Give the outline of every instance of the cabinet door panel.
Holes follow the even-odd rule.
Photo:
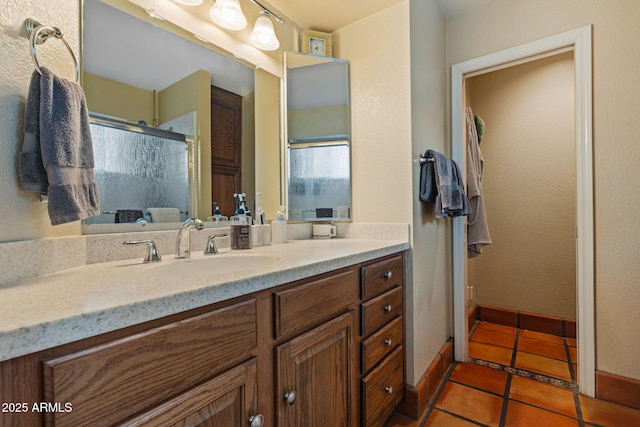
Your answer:
[[[44,362],[44,401],[73,403],[74,411],[48,414],[51,425],[76,427],[80,425],[107,426],[120,422],[139,412],[156,405],[250,358],[257,344],[255,299],[219,309],[199,316],[167,325]]]
[[[315,329],[279,346],[277,350],[277,377],[278,421],[277,425],[293,427],[328,427],[352,426],[354,421],[351,412],[351,393],[352,383],[351,346],[354,323],[354,312],[349,312]],[[285,394],[293,391],[296,395],[295,400],[289,405],[285,400]]]
[[[248,425],[249,416],[255,415],[257,397],[256,370],[256,358],[247,362],[216,377],[137,417],[122,424],[123,427],[159,426],[159,425],[175,427],[193,426],[204,427],[222,427]]]

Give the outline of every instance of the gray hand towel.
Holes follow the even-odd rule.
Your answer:
[[[427,150],[425,157],[434,159],[434,162],[428,161],[422,165],[420,187],[420,200],[430,203],[435,203],[435,213],[437,218],[455,217],[469,214],[470,213],[468,200],[464,191],[459,168],[457,164],[442,154],[432,150]]]
[[[45,170],[42,161],[40,146],[39,127],[40,87],[41,76],[37,71],[33,71],[26,103],[23,147],[20,155],[19,168],[19,180],[22,190],[26,192],[45,194],[47,193],[48,182]]]
[[[38,145],[48,184],[44,184],[45,180],[36,173],[27,172],[27,167],[37,167],[28,163],[26,155],[20,173],[21,177],[33,176],[39,178],[41,188],[45,186],[49,197],[48,208],[51,224],[55,225],[83,219],[99,214],[98,192],[93,173],[94,162],[88,112],[84,95],[81,87],[75,83],[59,78],[44,67],[41,67],[39,106],[39,113],[36,120],[32,109],[36,101],[31,98],[31,91],[27,104],[25,123],[25,146],[22,152],[32,152],[24,149]],[[35,120],[39,123],[39,136],[31,137]],[[27,147],[27,135],[29,139],[29,147]],[[33,140],[40,141],[36,145]]]

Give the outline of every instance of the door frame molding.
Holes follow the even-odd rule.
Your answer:
[[[578,376],[580,393],[595,397],[595,305],[594,282],[594,218],[593,190],[592,105],[592,33],[591,24],[579,28],[453,65],[451,69],[451,109],[452,159],[460,165],[464,164],[466,150],[464,146],[464,101],[463,84],[465,78],[547,56],[562,50],[574,51],[575,75],[575,124],[577,181],[576,234],[577,266],[577,314]],[[466,256],[465,230],[466,220],[462,217],[453,218],[453,283],[454,313],[454,351],[456,361],[466,361],[468,354],[468,330],[465,274]]]

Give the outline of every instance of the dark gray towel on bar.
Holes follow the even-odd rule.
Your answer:
[[[33,76],[32,86],[36,85],[33,79],[39,79],[40,85],[39,97],[34,99],[30,90],[25,119],[25,143],[23,153],[31,153],[21,157],[20,174],[24,190],[42,193],[44,187],[48,196],[48,208],[51,224],[55,225],[83,219],[99,214],[98,192],[93,173],[94,162],[88,112],[84,93],[79,85],[56,76],[45,67],[41,67],[42,75]],[[39,152],[46,175],[41,177],[34,159]],[[24,186],[27,177],[35,179],[40,182],[32,182]],[[34,133],[36,121],[38,133]],[[35,108],[36,102],[40,106]]]
[[[425,161],[421,166],[421,171],[419,195],[421,201],[435,204],[435,214],[437,218],[456,217],[470,214],[468,199],[465,194],[460,172],[458,165],[452,160],[442,154],[432,150],[427,150],[425,157],[434,161]]]
[[[41,75],[34,70],[31,80],[26,104],[25,115],[23,148],[20,155],[19,168],[19,179],[22,190],[26,192],[45,194],[47,193],[48,181],[42,160],[40,147],[39,126],[40,90]]]

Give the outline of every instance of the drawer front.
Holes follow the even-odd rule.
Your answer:
[[[402,284],[403,276],[403,267],[402,256],[398,256],[393,258],[375,263],[362,268],[361,298],[366,299],[378,295],[390,288]]]
[[[403,352],[403,347],[399,346],[384,362],[361,380],[363,404],[363,424],[366,426],[382,426],[387,419],[388,419],[403,396],[403,374],[404,370],[403,363],[404,359]]]
[[[403,317],[398,317],[385,326],[380,330],[362,342],[361,347],[361,360],[362,374],[368,371],[390,353],[399,345],[402,344],[403,334]]]
[[[402,287],[397,287],[361,305],[362,319],[361,318],[362,334],[365,337],[376,331],[391,320],[402,314],[402,304],[403,298],[402,291]]]
[[[87,425],[98,426],[115,424],[139,412],[155,405],[251,357],[257,343],[256,328],[256,300],[250,300],[181,321],[173,323],[58,358],[44,362],[45,401],[73,403],[73,411],[49,414],[48,424],[59,426],[72,426]]]
[[[285,335],[302,332],[338,313],[353,303],[356,298],[356,273],[351,270],[276,293],[274,297],[275,329],[276,338]]]

